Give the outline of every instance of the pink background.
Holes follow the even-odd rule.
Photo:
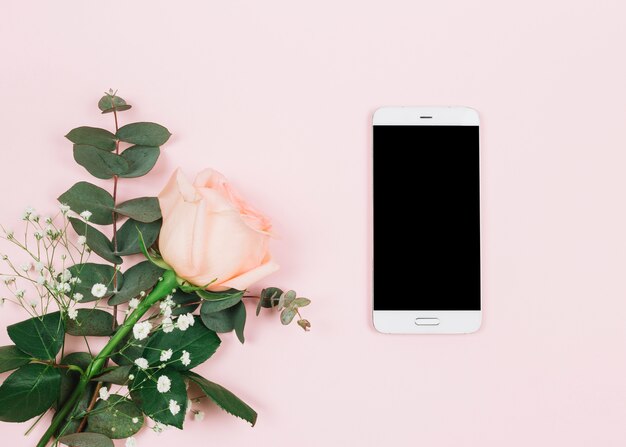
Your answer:
[[[624,445],[626,406],[626,281],[626,214],[624,210],[626,125],[625,7],[621,1],[385,1],[355,0],[302,2],[287,0],[201,2],[143,1],[78,2],[6,1],[2,4],[0,96],[2,222],[10,225],[27,205],[49,210],[57,194],[88,174],[74,164],[65,132],[78,125],[112,126],[110,115],[99,115],[95,105],[102,91],[112,86],[135,107],[121,119],[163,122],[174,134],[156,168],[143,183],[122,181],[122,194],[157,193],[174,167],[182,166],[189,175],[208,165],[224,172],[250,201],[272,216],[281,238],[274,243],[274,252],[283,269],[262,284],[292,287],[315,301],[306,313],[314,328],[308,335],[296,327],[282,327],[269,314],[249,321],[245,347],[229,334],[215,357],[201,368],[202,373],[237,392],[261,413],[255,429],[209,406],[204,423],[189,421],[185,431],[171,430],[159,436],[147,431],[139,436],[139,445],[298,446]],[[368,168],[371,113],[380,105],[461,104],[475,107],[481,113],[483,161],[484,325],[477,334],[465,336],[384,336],[372,329],[368,268]],[[21,446],[33,445],[43,426],[29,439],[21,437],[27,426],[2,424],[3,442]],[[418,294],[414,278],[399,278],[388,286]],[[0,317],[2,326],[25,317],[5,305]],[[415,238],[411,224],[398,209],[398,229]]]

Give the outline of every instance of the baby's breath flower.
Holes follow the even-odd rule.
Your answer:
[[[188,351],[184,350],[183,349],[180,359],[181,363],[185,366],[188,366],[191,362],[190,358],[190,354]]]
[[[125,443],[125,447],[136,447],[137,445],[136,439],[134,437],[131,437],[127,438]],[[138,420],[138,418],[134,418],[133,417],[133,421],[136,419]]]
[[[137,358],[134,362],[136,366],[143,370],[147,369],[149,366],[149,362],[144,358],[140,358]]]
[[[24,212],[22,216],[22,219],[25,220],[30,220],[31,217],[35,211],[32,207],[27,207]]]
[[[151,429],[156,433],[162,433],[167,427],[167,426],[159,422],[156,422],[154,427]]]
[[[109,399],[110,395],[110,394],[107,387],[101,387],[99,391],[99,396],[101,400],[106,401]]]
[[[149,334],[152,329],[152,324],[148,321],[145,321],[137,323],[133,326],[133,333],[134,337],[138,340],[142,340],[148,337]]]
[[[7,231],[6,232],[6,238],[10,240],[14,238],[14,232],[13,230],[9,230]]]
[[[77,292],[73,294],[73,299],[78,302],[82,300],[83,298],[83,294]]]
[[[158,378],[157,385],[157,389],[160,393],[164,393],[168,392],[171,388],[171,381],[167,376],[163,375]]]
[[[101,283],[97,283],[92,286],[91,293],[94,297],[99,298],[100,298],[104,297],[107,291],[107,287],[103,284]]]
[[[34,233],[34,237],[38,240],[39,240],[43,239],[44,235],[41,231],[35,231]]]
[[[177,415],[180,411],[180,405],[174,400],[170,400],[169,403],[169,409],[173,416]]]
[[[61,280],[65,282],[69,281],[72,277],[71,273],[68,269],[64,269],[61,275]]]
[[[39,275],[36,281],[38,285],[44,286],[43,285],[45,284],[46,280],[45,276]]]
[[[27,272],[32,268],[32,264],[29,262],[21,265],[20,268],[22,271]]]
[[[128,376],[129,380],[134,380],[135,378],[136,377],[132,374],[131,374]]]
[[[173,323],[171,318],[166,318],[162,320],[162,329],[164,333],[169,333],[173,331],[175,327],[174,323]]]
[[[15,292],[16,297],[21,298],[23,298],[25,294],[25,290],[24,289],[20,289]]]
[[[67,214],[70,210],[70,206],[67,205],[62,203],[62,204],[59,205],[59,207],[63,215]]]
[[[15,282],[16,278],[14,277],[7,277],[9,278],[5,278],[4,281],[5,285],[8,285],[14,282]]]
[[[45,221],[46,224],[52,224],[53,220],[51,217],[45,217],[44,221]]]
[[[168,349],[161,352],[160,357],[160,361],[164,362],[169,360],[172,357],[173,353],[172,349]]]
[[[85,236],[80,236],[77,238],[77,242],[79,246],[84,246],[86,244],[87,240]]]
[[[45,268],[45,265],[41,262],[36,262],[34,266],[36,271],[38,272],[42,272]]]
[[[73,308],[69,309],[68,310],[68,317],[72,320],[76,320],[78,313],[77,309]],[[105,398],[104,400],[106,400]]]
[[[139,295],[139,296],[143,298],[144,297],[146,296],[146,292],[145,291],[141,291]]]
[[[133,417],[132,420],[133,423],[135,424],[139,422],[139,418],[135,417]]]
[[[85,221],[89,221],[92,215],[92,214],[90,211],[86,210],[82,212],[81,211],[80,215]]]
[[[194,317],[191,313],[187,313],[187,314],[179,316],[176,322],[176,328],[182,331],[186,331],[190,326],[193,326],[195,322]]]
[[[202,411],[196,411],[194,415],[194,420],[199,422],[203,420],[205,416],[205,413]]]
[[[138,306],[140,302],[137,298],[132,298],[129,302],[129,307],[132,309],[136,309]]]

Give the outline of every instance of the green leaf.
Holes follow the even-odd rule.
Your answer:
[[[157,161],[160,154],[160,147],[144,146],[132,146],[125,150],[121,155],[129,165],[129,168],[119,177],[126,178],[134,178],[142,176],[148,173],[153,168]]]
[[[38,359],[50,360],[54,359],[62,347],[64,339],[64,326],[62,317],[60,312],[53,312],[40,317],[36,317],[25,321],[8,326],[7,331],[10,338],[20,350]]]
[[[124,284],[120,291],[109,299],[108,304],[112,306],[127,302],[131,299],[140,295],[142,291],[148,292],[157,282],[159,277],[163,276],[164,270],[156,266],[149,261],[144,261],[126,270],[124,274]]]
[[[296,310],[291,308],[284,308],[280,315],[281,322],[283,325],[287,325],[291,323],[296,314]]]
[[[168,129],[158,124],[149,122],[140,122],[136,123],[131,123],[120,128],[117,133],[117,137],[121,140],[133,144],[147,146],[161,146],[170,138],[171,134]]]
[[[272,287],[262,290],[259,302],[256,311],[256,315],[258,316],[262,307],[265,308],[272,308],[278,305],[280,297],[283,293],[282,289]]]
[[[161,212],[158,200],[156,197],[139,197],[141,198],[132,199],[121,204],[116,207],[115,211],[120,214],[141,222],[148,223],[161,219]]]
[[[195,293],[203,299],[201,312],[207,314],[217,312],[233,306],[240,302],[245,292],[234,289],[230,289],[222,292],[212,292],[200,290]]]
[[[94,395],[97,383],[89,383],[87,386],[85,391],[79,400],[74,414],[85,414],[90,405],[93,394]],[[59,431],[54,435],[58,436],[61,430],[63,435],[68,435],[72,433],[76,433],[82,421],[82,418],[75,418],[70,420],[67,424],[61,426]],[[73,391],[73,387],[69,392],[71,393]]]
[[[172,315],[176,316],[194,312],[199,306],[200,299],[196,293],[187,293],[179,289],[178,288],[175,294],[174,292],[172,299],[176,306],[172,311]]]
[[[187,397],[186,386],[182,376],[179,372],[172,368],[166,367],[157,371],[153,374],[147,371],[137,369],[134,373],[135,377],[131,389],[131,396],[134,402],[136,402],[146,415],[156,421],[166,425],[170,425],[182,429],[185,417],[187,402]],[[167,376],[171,382],[171,387],[169,391],[165,393],[160,393],[156,388],[157,381],[160,376]],[[174,400],[180,407],[180,411],[174,416],[169,409],[170,400]]]
[[[105,150],[99,149],[93,146],[75,144],[73,150],[74,159],[78,164],[82,166],[91,174],[95,177],[101,179],[111,179],[114,175],[119,175],[129,170],[129,162],[119,155]]]
[[[134,360],[142,356],[144,348],[149,339],[139,340],[135,339],[132,333],[130,333],[124,337],[118,346],[118,351],[113,354],[111,358],[117,365],[124,366],[134,365]]]
[[[76,336],[110,336],[113,332],[113,315],[105,311],[98,309],[78,309],[78,314],[76,319],[74,320],[68,318],[66,322],[66,332],[71,335]]]
[[[221,386],[210,381],[199,375],[192,372],[188,372],[184,374],[193,382],[197,384],[204,394],[225,411],[248,422],[254,427],[257,419],[257,413],[248,405],[232,393]]]
[[[141,253],[141,249],[139,239],[139,233],[141,232],[148,247],[152,246],[157,240],[162,224],[162,220],[160,219],[150,223],[139,222],[133,219],[128,219],[117,232],[117,255],[124,256]]]
[[[43,413],[55,402],[60,388],[61,375],[57,368],[41,364],[30,364],[21,367],[10,375],[0,387],[0,420],[6,422],[23,422]]]
[[[216,312],[208,313],[204,312],[204,306],[206,302],[202,304],[201,313],[202,321],[207,328],[219,333],[225,333],[236,329],[238,337],[242,343],[244,342],[243,332],[246,316],[244,303],[240,301],[235,306]]]
[[[117,137],[109,131],[104,129],[85,126],[83,126],[71,130],[66,136],[70,141],[76,144],[87,145],[93,146],[100,149],[111,151],[115,150],[116,146]]]
[[[13,370],[18,368],[29,363],[32,359],[32,357],[22,351],[14,345],[9,345],[0,347],[0,373]]]
[[[291,304],[291,306],[300,307],[305,307],[311,304],[311,300],[310,300],[307,298],[296,298]]]
[[[291,290],[284,293],[280,296],[278,305],[279,309],[289,306],[295,299],[297,295],[295,291]]]
[[[124,99],[115,95],[107,94],[101,98],[98,103],[98,107],[102,112],[102,114],[110,113],[114,111],[118,112],[127,110],[131,108],[132,106],[126,103]]]
[[[114,447],[114,442],[102,434],[92,433],[86,433],[76,433],[64,436],[58,439],[60,442],[70,447]]]
[[[147,343],[142,356],[147,359],[151,365],[159,365],[162,363],[159,358],[163,350],[173,349],[173,354],[167,367],[179,370],[189,370],[202,363],[212,356],[219,346],[221,342],[217,334],[203,325],[199,317],[194,316],[194,325],[189,327],[185,332],[175,328],[170,334],[163,331],[159,331],[150,336]],[[180,360],[184,350],[189,353],[191,363],[185,366]]]
[[[75,284],[73,291],[69,293],[80,293],[84,296],[81,302],[89,302],[99,300],[100,298],[93,296],[91,292],[94,284],[103,284],[107,286],[107,291],[103,298],[111,297],[115,292],[113,288],[113,277],[115,274],[115,268],[109,265],[91,263],[77,264],[69,268],[71,275],[80,279],[80,283]],[[119,291],[123,286],[124,278],[121,272],[117,272],[117,286]]]
[[[113,253],[113,245],[109,239],[102,233],[82,220],[75,218],[68,218],[71,224],[76,233],[82,236],[85,236],[87,245],[91,250],[105,260],[117,265],[122,264],[123,259]]]
[[[108,192],[101,188],[87,182],[78,182],[58,198],[58,202],[70,206],[71,210],[79,214],[84,211],[88,211],[92,213],[90,222],[101,225],[108,225],[113,223],[112,213],[114,206],[114,202],[113,198]]]
[[[54,404],[54,408],[60,408],[66,401],[78,383],[80,378],[80,373],[77,371],[66,369],[60,369],[61,375],[61,380],[58,398]],[[61,362],[62,365],[74,365],[80,367],[83,371],[87,369],[93,357],[88,352],[74,352],[76,353],[71,353],[64,357]]]
[[[142,411],[130,400],[116,394],[111,394],[107,401],[100,400],[95,406],[88,419],[87,431],[105,435],[112,439],[122,439],[127,438],[135,434],[142,428],[144,421],[144,417]],[[134,418],[138,418],[136,423],[131,420]]]
[[[125,385],[128,383],[130,372],[133,366],[129,365],[115,367],[92,379],[92,381],[110,383],[118,385]]]

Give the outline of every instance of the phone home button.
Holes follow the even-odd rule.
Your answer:
[[[419,326],[435,326],[440,324],[439,318],[416,318],[415,320],[415,324]]]

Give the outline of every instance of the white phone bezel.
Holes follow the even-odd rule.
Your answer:
[[[382,333],[395,334],[447,334],[470,333],[477,331],[481,327],[482,317],[482,302],[481,310],[457,311],[389,311],[373,310],[373,324],[376,330]],[[480,125],[478,113],[474,109],[466,107],[384,107],[376,110],[373,116],[373,125],[443,125],[476,126]],[[439,323],[435,325],[418,325],[415,321],[419,318],[438,319]]]

